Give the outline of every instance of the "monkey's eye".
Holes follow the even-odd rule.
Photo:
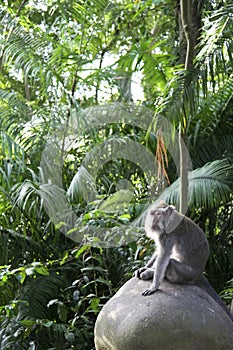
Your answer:
[[[159,211],[153,210],[151,211],[151,215],[157,216],[161,213]]]

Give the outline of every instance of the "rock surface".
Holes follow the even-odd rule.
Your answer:
[[[97,319],[95,327],[95,342],[96,350],[233,350],[233,323],[227,315],[217,303],[204,291],[197,286],[185,285],[175,285],[165,282],[161,284],[159,289],[156,293],[145,297],[141,295],[141,292],[150,285],[151,281],[144,281],[136,278],[132,278],[122,286],[115,296],[108,301],[101,311]]]

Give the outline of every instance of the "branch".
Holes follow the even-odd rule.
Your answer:
[[[192,67],[193,69],[194,50],[196,38],[195,37],[195,32],[193,29],[193,23],[192,19],[193,15],[192,0],[181,0],[180,2],[181,16],[181,20],[186,40],[187,44],[186,56],[185,63],[185,70],[190,70]]]

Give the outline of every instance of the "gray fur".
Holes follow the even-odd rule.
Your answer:
[[[147,236],[155,241],[156,251],[145,267],[141,268],[135,272],[135,276],[144,280],[153,279],[150,287],[142,292],[143,297],[153,293],[158,289],[161,282],[165,279],[171,283],[182,284],[196,284],[207,292],[217,303],[221,305],[233,321],[233,318],[228,309],[203,275],[206,263],[209,256],[209,247],[207,239],[201,228],[188,218],[176,211],[175,207],[162,202],[151,207],[148,212],[145,222],[145,229]]]

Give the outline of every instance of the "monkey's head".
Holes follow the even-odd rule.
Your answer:
[[[171,216],[175,210],[175,208],[173,205],[169,205],[164,202],[160,202],[150,208],[147,214],[145,222],[145,230],[148,237],[153,239],[157,239],[160,234],[167,232],[167,229],[169,221]]]

